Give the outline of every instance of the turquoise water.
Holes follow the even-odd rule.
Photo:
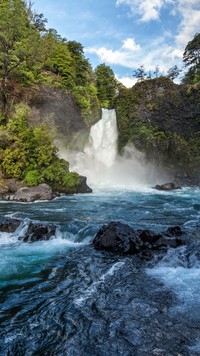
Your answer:
[[[124,258],[94,251],[91,241],[95,234],[102,225],[111,221],[120,221],[126,223],[135,228],[146,228],[156,231],[163,231],[170,226],[180,225],[190,238],[200,238],[200,189],[188,188],[171,192],[159,192],[147,187],[128,189],[115,188],[107,190],[96,190],[93,194],[83,195],[63,196],[49,202],[36,202],[32,204],[8,202],[0,202],[0,214],[22,219],[22,223],[15,234],[0,233],[0,311],[2,331],[0,335],[0,355],[64,354],[75,355],[99,355],[105,346],[104,352],[108,355],[127,354],[139,354],[150,352],[150,349],[143,350],[140,341],[144,336],[138,334],[138,338],[132,346],[123,337],[113,344],[112,334],[117,341],[116,333],[107,335],[106,321],[108,317],[101,317],[105,311],[105,305],[100,317],[97,311],[93,310],[92,304],[87,308],[84,303],[91,301],[92,295],[98,298],[105,293],[105,282],[109,281],[113,293],[115,283],[119,283],[118,290],[124,289],[124,294],[128,295],[127,286],[113,280],[128,267],[129,263],[136,263],[133,257]],[[178,303],[177,307],[170,306],[168,318],[172,318],[179,313],[179,317],[183,319],[194,303],[200,312],[200,276],[198,258],[190,269],[180,262],[185,250],[179,250],[176,254],[173,249],[163,260],[142,269],[141,275],[145,274],[156,280],[164,286],[163,288],[175,293]],[[52,223],[57,225],[56,236],[49,241],[26,244],[18,240],[18,236],[22,235],[29,221]],[[117,318],[114,314],[112,307],[107,306],[109,315],[113,315],[113,320],[110,324],[117,322]],[[128,313],[125,306],[119,311],[120,319]],[[108,352],[109,342],[116,346]],[[189,354],[197,352],[193,349],[188,349]],[[200,322],[193,314],[193,322]],[[94,349],[94,334],[97,345]],[[111,294],[108,289],[106,299]],[[121,334],[124,327],[120,326]],[[85,330],[90,330],[86,336]],[[149,347],[153,345],[149,340]]]

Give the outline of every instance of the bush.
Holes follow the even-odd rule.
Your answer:
[[[27,184],[30,187],[37,186],[39,184],[43,183],[43,180],[40,174],[37,170],[31,170],[33,171],[28,171],[26,175],[24,180]]]
[[[0,158],[2,170],[5,178],[14,178],[25,181],[27,185],[32,187],[44,182],[48,184],[59,191],[67,192],[73,190],[79,183],[79,175],[76,173],[69,173],[69,163],[66,161],[57,157],[56,154],[57,150],[48,131],[48,128],[44,125],[34,128],[28,126],[28,119],[29,109],[27,105],[22,104],[16,106],[16,110],[12,118],[4,129],[6,133],[6,140],[4,145],[2,145]]]

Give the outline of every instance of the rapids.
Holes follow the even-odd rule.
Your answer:
[[[185,188],[171,192],[163,192],[152,189],[148,180],[149,174],[141,181],[141,174],[147,171],[141,161],[141,157],[134,158],[131,154],[120,161],[116,154],[116,139],[113,139],[109,165],[106,157],[91,154],[94,144],[90,142],[81,155],[85,157],[89,167],[94,167],[95,174],[88,176],[93,187],[93,194],[62,196],[51,201],[30,203],[0,202],[0,215],[19,218],[22,222],[15,234],[0,233],[0,355],[29,355],[110,356],[144,356],[148,355],[167,356],[197,356],[200,352],[200,244],[200,190],[196,188]],[[164,231],[170,226],[179,225],[191,241],[191,245],[169,250],[161,256],[154,255],[153,260],[147,261],[136,256],[119,256],[94,250],[91,242],[95,234],[102,225],[111,221],[119,221],[129,224],[132,228],[150,229],[156,231]],[[32,243],[24,243],[17,238],[22,235],[30,221],[50,223],[57,226],[55,235],[51,240]],[[105,184],[96,184],[102,177],[105,172]],[[92,138],[100,132],[93,127]],[[124,175],[118,177],[119,166]],[[103,142],[99,139],[98,154]],[[115,117],[113,112],[111,120],[114,126]],[[98,174],[99,165],[104,168]],[[80,157],[76,161],[77,165]]]
[[[191,255],[189,263],[185,247],[175,250],[171,249],[161,260],[156,258],[152,261],[144,261],[135,256],[122,257],[95,251],[90,243],[95,233],[103,224],[112,220],[118,220],[128,223],[133,227],[150,228],[157,231],[161,231],[170,226],[179,224],[190,237],[199,237],[200,211],[200,190],[189,188],[174,192],[159,192],[147,187],[142,190],[115,189],[95,192],[87,195],[64,196],[49,202],[37,202],[33,204],[7,203],[0,203],[0,214],[21,218],[23,222],[19,229],[22,234],[24,226],[28,223],[27,218],[35,221],[52,222],[58,226],[56,236],[52,240],[27,244],[17,240],[17,235],[1,233],[0,238],[0,306],[1,329],[0,336],[0,355],[103,355],[186,355],[198,355],[200,336],[199,324],[200,292],[199,253]]]

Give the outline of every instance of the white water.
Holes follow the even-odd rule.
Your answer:
[[[102,109],[102,119],[91,127],[88,143],[86,145],[83,151],[75,154],[61,153],[59,154],[65,159],[69,160],[71,169],[87,177],[88,184],[92,187],[113,187],[127,187],[132,188],[140,186],[156,184],[157,182],[157,174],[155,168],[150,164],[146,162],[144,154],[138,151],[132,144],[125,147],[123,156],[118,155],[117,146],[118,134],[116,116],[115,110]]]

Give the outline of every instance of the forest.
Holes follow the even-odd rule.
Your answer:
[[[181,174],[196,175],[200,165],[200,41],[200,34],[196,34],[186,46],[183,58],[186,70],[181,84],[177,85],[172,82],[179,72],[177,66],[171,67],[166,75],[159,75],[154,78],[145,74],[144,69],[140,67],[134,75],[138,78],[138,83],[129,90],[116,80],[113,70],[103,62],[94,69],[84,54],[84,49],[81,43],[62,38],[55,29],[47,28],[47,20],[44,16],[33,11],[31,5],[22,0],[3,0],[0,4],[0,162],[1,166],[0,175],[2,186],[5,182],[4,179],[15,179],[23,182],[29,186],[34,186],[44,182],[49,184],[56,190],[66,192],[79,183],[79,175],[74,172],[70,172],[68,162],[57,157],[57,149],[52,138],[51,131],[46,123],[38,125],[36,121],[30,119],[31,115],[30,98],[41,90],[41,87],[58,89],[71,96],[81,112],[80,119],[87,128],[99,120],[101,107],[116,109],[119,133],[119,152],[123,152],[124,145],[132,143],[140,150],[146,153],[148,158],[165,165],[167,169],[181,168]]]

